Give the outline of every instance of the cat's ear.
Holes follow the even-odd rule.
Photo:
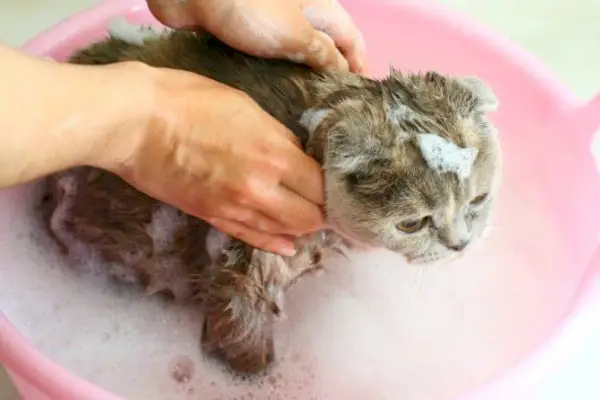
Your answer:
[[[476,100],[478,110],[485,112],[495,111],[499,105],[499,101],[496,95],[488,85],[481,80],[475,77],[465,77],[456,80],[460,85],[470,91],[474,96]]]

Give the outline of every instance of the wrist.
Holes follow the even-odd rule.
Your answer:
[[[105,167],[124,158],[135,142],[138,130],[134,122],[144,111],[151,101],[148,88],[143,77],[150,68],[132,63],[99,67],[84,66],[51,62],[32,57],[0,45],[0,73],[11,78],[1,81],[0,89],[6,96],[0,96],[0,130],[3,134],[3,144],[0,148],[0,188],[22,183],[68,168],[85,164]],[[122,136],[119,141],[115,140],[117,136]]]
[[[154,92],[153,83],[153,69],[141,63],[133,62],[126,62],[97,67],[74,65],[68,67],[80,69],[78,74],[73,73],[69,79],[71,108],[82,116],[64,133],[72,138],[71,146],[74,150],[71,162],[72,166],[89,165],[112,171],[119,169],[134,153],[143,137],[152,108]]]

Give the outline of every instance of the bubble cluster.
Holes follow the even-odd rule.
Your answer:
[[[122,398],[153,400],[174,399],[293,400],[435,398],[441,392],[456,393],[513,363],[545,328],[560,304],[553,285],[564,288],[561,253],[546,253],[545,248],[561,248],[560,235],[553,236],[551,210],[531,208],[525,216],[548,225],[529,224],[499,236],[497,229],[488,240],[507,249],[496,258],[488,259],[482,251],[456,265],[424,269],[403,266],[400,260],[387,253],[354,255],[351,261],[325,260],[328,272],[318,279],[304,279],[286,293],[286,309],[289,319],[276,324],[276,366],[264,377],[239,379],[217,362],[204,356],[199,348],[203,317],[197,305],[171,302],[159,297],[145,295],[133,285],[115,283],[102,273],[111,267],[99,262],[90,252],[69,264],[40,226],[38,215],[34,211],[42,196],[36,184],[0,192],[0,309],[37,349],[68,370],[91,381]],[[163,210],[154,217],[170,217],[157,224],[157,238],[161,238],[178,219]],[[528,199],[521,191],[528,189],[516,185],[510,196],[515,208]],[[536,237],[540,242],[527,242],[527,237]]]

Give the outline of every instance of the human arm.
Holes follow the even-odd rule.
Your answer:
[[[0,45],[0,106],[0,132],[2,144],[0,148],[0,189],[23,183],[60,170],[83,164],[100,165],[109,164],[128,155],[118,153],[135,147],[134,143],[123,143],[136,139],[133,135],[120,135],[118,123],[134,113],[134,108],[141,105],[132,104],[128,98],[147,99],[142,92],[147,90],[137,77],[136,66],[129,64],[116,65],[100,68],[60,64],[30,56],[13,49]],[[122,96],[123,86],[132,92],[129,96]],[[106,132],[115,133],[109,136]]]
[[[302,233],[319,228],[324,221],[319,206],[323,201],[322,175],[318,164],[298,148],[291,133],[273,119],[245,94],[214,81],[188,72],[154,68],[137,63],[120,63],[107,66],[85,66],[56,63],[26,56],[8,48],[0,48],[0,75],[12,77],[0,82],[0,133],[4,145],[0,147],[0,188],[15,185],[73,166],[90,165],[112,171],[146,193],[207,221],[227,233],[265,250],[288,254],[292,251],[292,243],[285,235]],[[234,110],[237,118],[229,118]]]

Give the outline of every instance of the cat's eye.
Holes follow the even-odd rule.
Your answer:
[[[473,200],[472,200],[470,204],[474,206],[480,205],[486,201],[488,197],[488,195],[487,193],[476,196]]]
[[[424,228],[428,221],[428,217],[412,220],[406,220],[399,223],[396,226],[397,229],[404,233],[409,234],[415,233],[419,231]]]

